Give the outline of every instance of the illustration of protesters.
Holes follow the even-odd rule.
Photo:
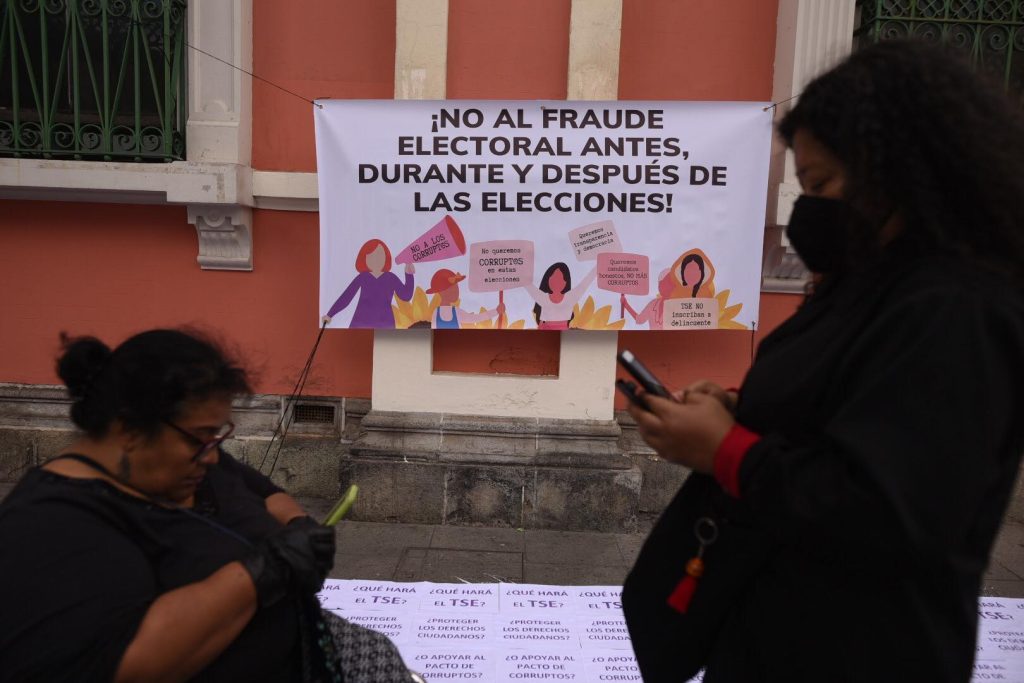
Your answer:
[[[714,280],[715,270],[710,260],[701,249],[691,249],[681,255],[672,269],[673,275],[678,277],[671,298],[710,298],[715,296],[715,289]]]
[[[395,328],[394,315],[391,308],[393,296],[408,302],[414,294],[414,266],[410,263],[406,265],[404,282],[391,272],[392,256],[386,244],[378,239],[371,239],[361,246],[354,265],[358,273],[325,315],[323,321],[329,324],[333,317],[349,305],[358,292],[359,297],[349,328]]]
[[[573,316],[573,308],[598,275],[596,266],[573,289],[570,271],[564,262],[556,262],[547,269],[541,279],[539,288],[527,283],[524,288],[536,302],[533,311],[539,330],[567,330]]]
[[[660,273],[658,283],[658,294],[638,313],[630,305],[624,293],[620,295],[620,302],[623,309],[631,315],[637,324],[647,323],[650,330],[663,330],[664,303],[666,299],[670,298],[675,287],[675,283],[670,269],[665,269]]]
[[[440,302],[433,319],[432,329],[460,329],[462,323],[474,323],[505,314],[505,307],[503,303],[499,303],[497,307],[476,313],[468,311],[459,307],[460,291],[459,284],[466,276],[444,268],[439,270],[431,277],[431,285],[426,294],[439,294]]]

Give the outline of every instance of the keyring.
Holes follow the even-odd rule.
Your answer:
[[[701,517],[695,522],[694,531],[696,537],[702,545],[710,545],[716,541],[719,533],[717,523],[712,519],[708,517]]]

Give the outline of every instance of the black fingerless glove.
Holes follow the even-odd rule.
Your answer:
[[[321,525],[309,516],[302,516],[291,519],[286,527],[302,528],[309,532],[309,539],[318,567],[325,577],[333,567],[336,549],[336,542],[334,528]]]
[[[274,604],[293,590],[304,595],[313,595],[321,589],[327,574],[333,566],[335,543],[333,529],[319,525],[312,521],[302,522],[300,517],[265,539],[244,558],[240,561],[255,583],[259,607],[264,607]]]
[[[260,608],[269,606],[277,602],[287,595],[290,585],[290,569],[287,563],[276,555],[270,548],[269,543],[265,540],[240,561],[243,566],[250,575],[254,583],[257,595],[257,602]]]

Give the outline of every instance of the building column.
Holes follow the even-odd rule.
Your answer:
[[[196,48],[188,51],[188,82],[187,161],[207,164],[225,164],[238,168],[228,176],[237,179],[239,203],[213,204],[188,203],[188,221],[196,227],[199,245],[198,261],[202,269],[252,270],[251,170],[252,78],[229,64],[252,72],[252,0],[219,0],[215,2],[191,2],[188,7],[188,43]]]
[[[614,403],[614,360],[617,337],[615,332],[569,331],[562,334],[559,377],[500,376],[465,373],[433,373],[430,330],[376,330],[374,337],[372,397],[374,411],[422,411],[425,405],[439,413],[530,418],[612,420]],[[445,99],[447,56],[447,0],[397,0],[395,99]],[[573,0],[572,9],[569,66],[569,99],[616,99],[618,84],[619,40],[623,0]]]
[[[855,19],[855,0],[779,0],[772,101],[781,103],[776,108],[776,122],[796,103],[796,98],[811,80],[846,57],[851,52]],[[792,157],[780,140],[774,139],[772,149],[766,221],[768,227],[765,241],[764,290],[802,292],[807,273],[784,236],[784,227],[788,222],[793,204],[801,192]]]

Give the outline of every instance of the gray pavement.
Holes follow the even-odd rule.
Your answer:
[[[510,582],[561,585],[618,585],[623,581],[645,538],[645,533],[624,534],[495,528],[342,521],[339,525],[337,535],[337,558],[331,578],[450,582]],[[997,538],[981,593],[990,596],[1024,598],[1024,524],[1007,519]],[[301,502],[315,517],[321,517],[329,507],[329,501],[302,498]]]
[[[1024,598],[1024,524],[1006,519],[995,544],[987,572],[984,578],[982,595],[1016,598]]]
[[[643,542],[643,534],[592,533],[498,528],[341,521],[337,530],[337,556],[331,578],[448,582],[502,582],[562,585],[618,585],[622,583]],[[302,505],[318,519],[329,506],[329,501],[301,499]]]
[[[624,534],[500,528],[341,521],[337,528],[337,556],[331,578],[448,582],[506,582],[560,585],[618,585],[623,581],[643,542],[645,533]],[[1024,524],[1007,519],[998,536],[983,584],[983,595],[1024,598]],[[323,518],[333,501],[303,498],[299,502],[317,518]],[[6,495],[13,484],[0,482],[0,500]]]

